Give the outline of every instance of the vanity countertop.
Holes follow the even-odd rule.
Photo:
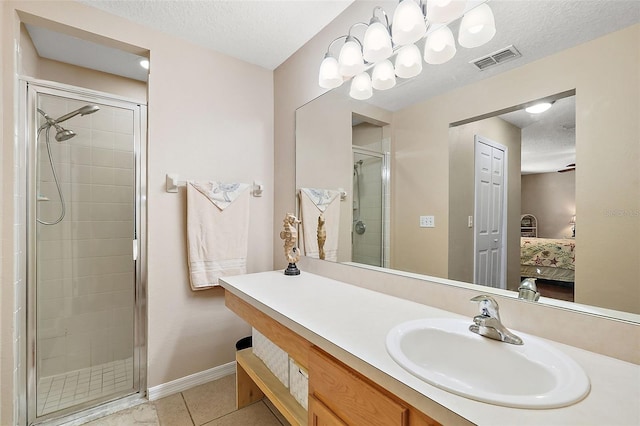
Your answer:
[[[591,382],[591,391],[585,399],[568,407],[552,409],[520,409],[497,406],[468,399],[440,389],[417,378],[400,367],[387,353],[385,342],[388,331],[396,325],[405,321],[423,318],[464,318],[463,316],[407,300],[398,298],[305,272],[298,276],[286,276],[280,271],[268,272],[221,278],[221,284],[225,289],[300,335],[443,424],[460,423],[460,417],[478,425],[561,425],[586,424],[640,425],[640,366],[613,358],[543,339],[570,356],[584,368]],[[469,363],[479,361],[469,354]],[[505,325],[509,326],[508,318],[502,318]]]

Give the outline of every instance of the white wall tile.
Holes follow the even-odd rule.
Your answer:
[[[114,143],[116,135],[112,132],[109,132],[97,130],[91,130],[91,145],[93,148],[97,148],[114,149]]]

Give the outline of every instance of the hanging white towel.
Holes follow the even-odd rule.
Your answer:
[[[219,277],[246,273],[246,262],[248,247],[249,205],[249,185],[240,183],[226,184],[215,182],[187,182],[187,228],[188,262],[191,287],[195,291],[217,286]]]
[[[318,218],[322,213],[325,220],[326,240],[324,246],[325,260],[333,261],[337,261],[338,253],[339,229],[340,223],[340,204],[339,200],[340,192],[333,190],[310,188],[301,188],[299,195],[300,201],[300,208],[302,219],[303,246],[305,255],[310,257],[319,258],[319,251],[317,237]]]

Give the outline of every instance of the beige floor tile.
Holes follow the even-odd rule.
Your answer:
[[[281,424],[265,404],[261,401],[251,405],[220,418],[207,423],[206,426],[236,426],[240,425],[245,426],[281,426]]]
[[[290,426],[290,424],[285,418],[277,409],[269,399],[265,398],[264,397],[263,401],[275,417],[279,420],[282,425],[286,426]]]
[[[230,375],[220,379],[198,386],[183,392],[184,399],[195,425],[199,426],[230,413],[235,410],[235,375]]]
[[[136,425],[155,426],[160,425],[155,407],[152,403],[145,403],[110,415],[100,419],[95,420],[85,424],[85,426],[132,426]]]
[[[160,426],[193,426],[193,422],[181,393],[172,395],[153,402],[155,406]]]

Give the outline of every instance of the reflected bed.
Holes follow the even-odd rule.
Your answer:
[[[569,282],[573,283],[575,279],[575,239],[553,239],[543,238],[521,237],[521,277],[530,277],[556,281]]]

